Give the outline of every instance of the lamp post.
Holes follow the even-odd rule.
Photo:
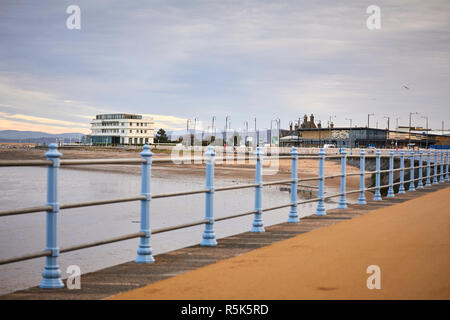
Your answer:
[[[194,117],[194,127],[193,140],[195,146],[196,140],[196,125],[198,120],[197,116],[195,119]]]
[[[368,114],[368,117],[367,128],[371,127],[370,126],[370,116],[374,116],[375,115],[373,112],[372,114]]]
[[[257,131],[257,126],[256,117],[254,118],[255,128],[256,144],[256,146],[259,146],[259,133]]]
[[[426,119],[426,149],[428,149],[428,116],[421,116],[421,118]]]
[[[344,120],[349,120],[350,122],[349,138],[350,152],[351,155],[352,153],[352,142],[351,138],[352,126],[352,120],[351,118],[347,118]]]
[[[247,146],[248,130],[248,121],[245,121],[244,124],[246,128],[244,140],[244,145]]]
[[[420,114],[417,112],[410,112],[409,115],[409,139],[408,148],[411,144],[411,119],[413,114]]]
[[[390,117],[386,116],[383,117],[387,119],[387,137],[386,142],[389,138],[390,122]]]
[[[215,139],[215,135],[216,133],[215,128],[216,116],[213,116],[212,119],[212,121],[211,134],[214,133],[214,137]]]
[[[230,115],[227,115],[226,118],[225,130],[224,135],[224,146],[228,145],[227,144],[227,135],[228,125],[229,127],[228,123],[230,118]]]
[[[270,120],[270,140],[269,144],[271,148],[272,146],[272,122],[275,120]]]
[[[191,122],[191,120],[189,119],[187,119],[187,126],[186,141],[186,146],[188,146],[188,140],[187,140],[189,137],[189,145],[190,145],[192,141],[190,136],[189,129],[189,125]]]

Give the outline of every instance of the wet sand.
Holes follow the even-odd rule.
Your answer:
[[[327,227],[319,229],[228,259],[134,290],[113,296],[112,299],[293,299],[450,299],[450,222],[448,209],[450,193],[450,187],[402,203],[382,208],[356,218]],[[381,270],[381,289],[368,290],[366,284],[369,275],[365,272],[369,265],[378,265]]]
[[[177,165],[171,162],[165,163],[154,163],[152,166],[152,175],[156,177],[172,177],[176,175],[183,179],[188,179],[189,176],[204,176],[205,172],[205,168],[204,164],[187,164]],[[70,149],[63,149],[59,151],[63,154],[62,159],[95,159],[118,158],[138,158],[140,151],[100,149],[94,151],[90,150]],[[215,166],[215,176],[221,178],[228,179],[239,182],[246,182],[254,180],[254,163],[244,163],[237,164],[225,163],[217,163]],[[263,173],[265,181],[269,181],[289,179],[290,177],[291,159],[279,159],[278,164],[265,161]],[[45,149],[25,148],[4,148],[0,146],[0,160],[30,159],[45,159]],[[134,174],[140,174],[140,165],[90,165],[88,166],[65,166],[65,168],[70,168],[80,170],[91,170],[109,172],[116,172]],[[299,159],[299,179],[306,178],[317,177],[318,173],[318,160]],[[325,175],[334,175],[340,173],[340,161],[325,161]],[[359,189],[359,176],[349,176],[347,179],[347,190],[354,190]],[[340,184],[340,178],[326,179],[325,185],[334,188],[339,188]],[[171,154],[157,151],[153,156],[154,159],[163,158],[170,158]],[[359,168],[347,165],[347,173],[359,172]],[[317,181],[301,182],[302,185],[311,186],[317,186]],[[357,194],[353,194],[348,197],[352,199],[357,199]],[[366,176],[366,187],[370,182],[370,177]]]

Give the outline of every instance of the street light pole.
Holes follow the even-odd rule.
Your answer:
[[[226,118],[225,130],[224,135],[224,146],[226,146],[227,142],[227,137],[228,123],[230,116],[231,115],[227,115]]]
[[[246,128],[244,140],[244,144],[247,148],[248,131],[248,121],[245,121],[244,124]]]
[[[255,131],[256,145],[258,148],[259,144],[259,135],[257,130],[256,129],[256,116],[255,119]]]
[[[411,122],[412,114],[418,114],[418,112],[410,112],[409,115],[409,139],[408,148],[411,144]]]
[[[352,131],[352,120],[351,118],[347,118],[344,120],[349,120],[350,122],[349,138],[350,150],[350,154],[352,154],[352,139],[351,141],[352,137],[351,135]]]
[[[281,120],[280,118],[276,118],[275,120],[277,123],[278,129],[277,127],[278,131],[278,147],[282,146],[281,145]]]
[[[384,118],[387,118],[387,137],[386,142],[389,138],[390,128],[390,117],[384,116]]]
[[[421,116],[421,118],[426,119],[426,149],[428,149],[428,116]]]
[[[372,114],[368,114],[368,117],[367,128],[370,128],[370,116],[374,116],[375,115],[373,112]]]

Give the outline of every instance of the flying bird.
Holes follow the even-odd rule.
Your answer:
[[[409,90],[409,87],[405,85],[402,86],[406,89]]]

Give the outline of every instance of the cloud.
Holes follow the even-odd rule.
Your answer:
[[[57,4],[34,3],[18,5],[16,1],[4,1],[0,15],[0,112],[78,123],[86,125],[95,114],[123,112],[155,115],[155,126],[170,129],[184,129],[187,119],[199,118],[198,126],[207,125],[212,116],[217,116],[217,127],[224,125],[226,115],[232,115],[232,126],[241,127],[256,116],[260,127],[269,127],[271,118],[282,117],[282,127],[306,113],[313,113],[323,120],[335,113],[337,125],[347,125],[345,118],[352,117],[354,124],[365,125],[367,113],[375,112],[381,121],[385,115],[399,115],[406,121],[409,111],[419,111],[429,116],[431,126],[439,127],[442,119],[450,124],[449,100],[450,62],[450,3],[445,0],[437,1],[402,0],[396,1],[378,0],[377,5],[381,7],[382,30],[371,31],[366,28],[367,4],[357,0],[344,2],[287,0],[283,1],[248,0],[244,1],[164,1],[136,2],[78,0],[82,15],[81,31],[69,31],[65,26],[66,8],[70,3],[62,1]],[[401,86],[407,82],[412,88],[407,93]]]
[[[82,133],[87,134],[90,132],[86,128],[80,127],[70,127],[54,125],[44,125],[44,124],[15,120],[6,119],[0,116],[0,130],[9,130],[32,131],[40,131],[54,134],[65,133]]]
[[[154,122],[154,127],[156,131],[160,128],[162,128],[166,130],[177,130],[185,128],[187,119],[168,115],[148,114],[143,114],[144,117],[149,117],[153,118]]]

